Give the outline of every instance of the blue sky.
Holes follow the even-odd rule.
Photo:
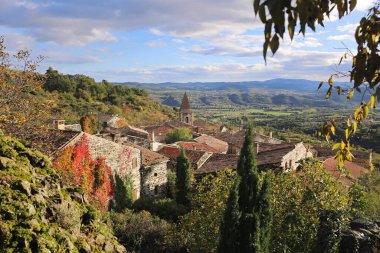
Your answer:
[[[274,57],[269,56],[266,66],[262,57],[263,26],[254,16],[251,0],[111,0],[105,1],[89,0],[0,0],[0,35],[5,36],[6,44],[10,51],[27,48],[32,50],[33,56],[42,55],[47,57],[38,70],[43,72],[50,66],[64,73],[73,74],[82,73],[93,77],[98,81],[104,79],[115,82],[181,82],[204,81],[238,81],[261,80],[276,78],[302,78],[314,80],[325,80],[335,69],[343,52],[342,41],[351,49],[355,51],[354,34],[356,25],[373,1],[369,0],[360,0],[355,11],[338,21],[336,13],[325,24],[325,28],[319,27],[316,33],[308,32],[304,39],[300,34],[291,42],[288,37],[282,42],[279,50]],[[340,66],[340,70],[348,69],[349,62]]]

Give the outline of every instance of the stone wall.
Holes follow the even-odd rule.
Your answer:
[[[308,157],[312,157],[312,155],[305,146],[302,142],[297,144],[296,144],[295,148],[283,157],[281,162],[281,166],[284,170],[289,171],[295,170],[298,166],[299,165],[299,161],[303,159]]]
[[[141,185],[142,187],[141,192],[143,196],[156,198],[165,197],[167,193],[167,162],[164,162],[156,164],[146,168],[142,167],[142,180]]]
[[[133,198],[137,200],[140,196],[141,182],[140,172],[141,162],[141,154],[140,150],[127,146],[119,144],[103,138],[88,134],[82,133],[72,140],[68,145],[75,145],[85,134],[88,139],[90,154],[93,159],[95,159],[100,156],[104,157],[106,160],[106,164],[110,167],[113,174],[117,174],[123,178],[127,176],[131,176],[133,187]]]

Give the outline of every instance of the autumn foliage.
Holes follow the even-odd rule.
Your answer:
[[[61,175],[66,183],[70,185],[81,186],[89,199],[103,209],[108,209],[109,201],[111,199],[113,192],[111,171],[109,166],[107,166],[106,161],[104,157],[99,157],[95,160],[91,158],[89,151],[89,144],[86,135],[83,135],[80,141],[74,146],[68,146],[61,151],[54,160],[53,164],[55,168]]]

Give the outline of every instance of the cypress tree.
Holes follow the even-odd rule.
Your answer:
[[[182,149],[178,157],[177,156],[176,173],[176,189],[177,187],[176,199],[177,203],[182,204],[189,207],[190,203],[189,195],[192,185],[192,171],[191,164],[187,157],[186,157],[184,149]]]
[[[236,186],[231,190],[223,222],[221,226],[221,236],[218,249],[219,253],[227,252],[256,253],[265,253],[269,252],[269,243],[271,231],[272,214],[270,200],[270,185],[269,178],[265,178],[261,190],[258,173],[256,157],[256,151],[254,147],[253,127],[250,126],[247,133],[238,163]]]
[[[262,253],[269,253],[269,248],[271,236],[271,229],[273,217],[273,212],[271,202],[271,185],[270,176],[266,175],[263,182],[260,193],[258,207],[259,205],[260,225],[260,245],[261,249],[260,249]]]
[[[235,253],[239,252],[239,224],[240,214],[238,201],[239,195],[238,191],[240,182],[239,181],[239,177],[236,177],[228,198],[227,206],[221,226],[220,232],[220,236],[217,253]]]

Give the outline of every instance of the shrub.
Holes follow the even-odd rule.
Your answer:
[[[172,199],[167,198],[165,199],[160,199],[158,200],[142,198],[134,202],[133,207],[134,210],[139,211],[145,210],[163,219],[171,221],[177,221],[179,217],[187,213],[188,211],[186,207],[182,205],[177,203]]]

